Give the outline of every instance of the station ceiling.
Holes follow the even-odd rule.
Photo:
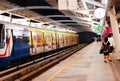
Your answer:
[[[99,23],[99,20],[93,17],[93,12],[95,7],[98,8],[95,5],[88,3],[86,5],[88,9],[87,9],[89,12],[89,14],[83,13],[79,13],[74,11],[64,10],[59,10],[58,7],[58,0],[0,0],[0,9],[3,10],[12,9],[18,7],[16,8],[23,7],[27,7],[36,6],[36,8],[18,10],[12,11],[12,13],[17,14],[28,17],[29,18],[37,19],[37,20],[45,22],[49,22],[54,25],[61,24],[62,24],[62,27],[72,29],[70,30],[74,30],[78,32],[85,31],[92,31],[91,28],[91,22],[84,19],[87,18],[88,18],[88,19],[92,17],[92,21],[98,22],[95,24]],[[115,4],[117,13],[119,13],[120,7],[119,8],[120,4],[119,5],[120,1],[118,0],[109,0],[109,4],[108,7],[112,7],[113,5],[114,4]],[[82,0],[79,0],[79,6],[80,4],[79,9],[81,10],[85,10],[85,6],[83,5]],[[81,18],[74,18],[71,16],[79,17]],[[102,0],[96,0],[95,1],[99,2]],[[118,19],[119,21],[119,16]]]

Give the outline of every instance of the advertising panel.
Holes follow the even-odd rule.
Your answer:
[[[43,36],[43,32],[38,32],[37,35],[37,51],[40,52],[44,51],[44,41]]]
[[[53,41],[52,36],[52,32],[45,30],[44,33],[45,45],[45,50],[47,51],[48,50],[52,50],[53,49],[52,44],[52,39]]]

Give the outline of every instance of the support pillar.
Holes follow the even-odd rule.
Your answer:
[[[109,11],[108,11],[110,18],[111,25],[113,34],[113,38],[115,43],[115,50],[117,55],[117,59],[120,59],[120,37],[118,25],[117,20],[115,14],[115,8],[114,7]]]

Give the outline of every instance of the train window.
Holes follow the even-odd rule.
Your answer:
[[[21,31],[21,34],[19,34],[18,39],[19,42],[22,43],[28,43],[29,41],[29,33],[24,31],[25,30]]]
[[[15,42],[16,40],[20,43],[28,43],[29,41],[29,31],[23,30],[14,30],[13,34],[14,40]]]
[[[4,24],[0,24],[0,48],[4,48],[5,44],[5,28]]]
[[[22,39],[24,38],[22,36],[18,36],[17,39],[19,43],[23,43]]]
[[[29,38],[28,34],[23,34],[23,42],[25,43],[29,42]]]
[[[18,38],[17,38],[20,43],[28,43],[29,41],[29,36],[28,36],[24,34],[21,35],[23,36],[18,36]]]

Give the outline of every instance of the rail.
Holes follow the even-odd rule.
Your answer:
[[[47,57],[43,60],[42,61],[40,60],[41,61],[37,60],[32,62],[26,66],[25,66],[21,67],[23,66],[15,67],[10,71],[8,71],[0,72],[1,78],[0,76],[0,81],[28,81],[32,79],[45,71],[51,67],[58,63],[64,59],[68,57],[79,50],[86,46],[88,44],[82,44],[75,46],[66,50],[67,51],[59,52],[61,54],[58,54],[52,55],[47,58]]]

